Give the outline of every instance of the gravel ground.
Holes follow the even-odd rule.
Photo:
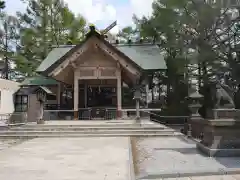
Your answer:
[[[0,139],[0,151],[8,148],[21,143],[27,140],[19,139]]]
[[[197,151],[195,142],[179,137],[150,137],[148,138],[136,138],[136,151],[137,157],[135,161],[135,166],[137,166],[138,172],[137,176],[145,179],[156,178],[162,178],[185,177],[198,176],[215,175],[219,175],[222,173],[233,171],[240,171],[240,158],[210,158],[205,156]]]

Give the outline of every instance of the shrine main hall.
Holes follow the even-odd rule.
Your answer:
[[[79,119],[79,109],[93,107],[109,107],[116,108],[117,112],[122,112],[124,98],[122,91],[123,87],[133,88],[140,83],[144,83],[147,93],[149,90],[149,82],[148,77],[150,73],[160,70],[166,70],[166,66],[163,55],[160,52],[158,45],[154,44],[135,43],[119,44],[118,42],[112,43],[105,39],[103,35],[96,30],[94,26],[91,26],[89,31],[86,35],[85,39],[78,45],[63,45],[52,49],[44,61],[40,65],[37,70],[38,73],[46,77],[56,80],[57,84],[56,103],[63,105],[69,103],[74,112],[74,119]],[[69,102],[64,102],[62,98],[63,89],[63,85],[70,88],[73,95],[69,95]],[[121,113],[116,113],[120,116],[121,116]]]

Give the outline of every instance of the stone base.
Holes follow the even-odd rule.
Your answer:
[[[78,111],[74,111],[74,120],[78,120],[79,118],[79,112]]]
[[[191,133],[192,137],[200,139],[202,139],[202,137],[203,133],[206,120],[205,121],[202,117],[198,116],[200,117],[192,117],[190,120],[191,129]]]
[[[210,157],[240,157],[240,149],[218,149],[210,148],[204,145],[200,142],[199,144],[198,142],[196,146],[199,151],[200,151],[204,154]]]
[[[37,124],[44,124],[45,122],[42,118],[41,120],[37,120]]]
[[[117,114],[115,115],[117,115],[117,119],[121,119],[122,117],[122,111],[121,110],[117,110]]]
[[[213,120],[206,120],[205,122],[202,141],[197,146],[198,150],[199,149],[206,154],[210,156],[240,156],[240,122],[239,120],[231,119],[215,119]]]

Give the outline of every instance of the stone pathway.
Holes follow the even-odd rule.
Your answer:
[[[86,180],[125,180],[129,179],[129,138],[114,138],[116,137],[106,138],[100,137],[98,138],[45,138],[43,139],[39,138],[33,139],[7,149],[0,151],[0,179],[5,180],[5,179],[14,180],[77,180],[81,179]]]
[[[145,179],[153,179],[170,178],[181,179],[175,177],[187,177],[184,179],[188,179],[188,177],[194,177],[191,179],[198,180],[197,176],[203,176],[202,179],[208,179],[205,177],[209,176],[213,177],[213,175],[222,175],[225,173],[231,173],[235,174],[238,172],[240,175],[240,158],[210,158],[203,155],[196,150],[195,142],[186,139],[182,137],[152,137],[147,138],[139,138],[136,140],[137,152],[137,161],[136,165],[138,169],[138,173],[137,177]]]
[[[221,176],[206,176],[196,177],[198,176],[194,177],[190,177],[176,178],[171,178],[157,179],[154,180],[240,180],[240,175],[223,175]],[[144,179],[142,180],[146,180],[148,179]]]

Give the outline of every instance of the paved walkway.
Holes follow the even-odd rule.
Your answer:
[[[221,175],[225,173],[240,173],[240,158],[210,158],[203,155],[197,151],[196,147],[195,142],[185,139],[181,137],[152,137],[147,138],[140,138],[136,140],[137,144],[137,155],[138,159],[137,164],[139,173],[138,176],[146,179],[173,178],[180,177],[192,177],[203,176],[203,179],[206,179],[206,176]],[[222,179],[218,176],[219,180]]]
[[[78,179],[87,180],[129,180],[129,138],[102,138],[47,138],[43,139],[39,138],[27,141],[15,146],[0,151],[0,179],[3,180],[80,180]]]

